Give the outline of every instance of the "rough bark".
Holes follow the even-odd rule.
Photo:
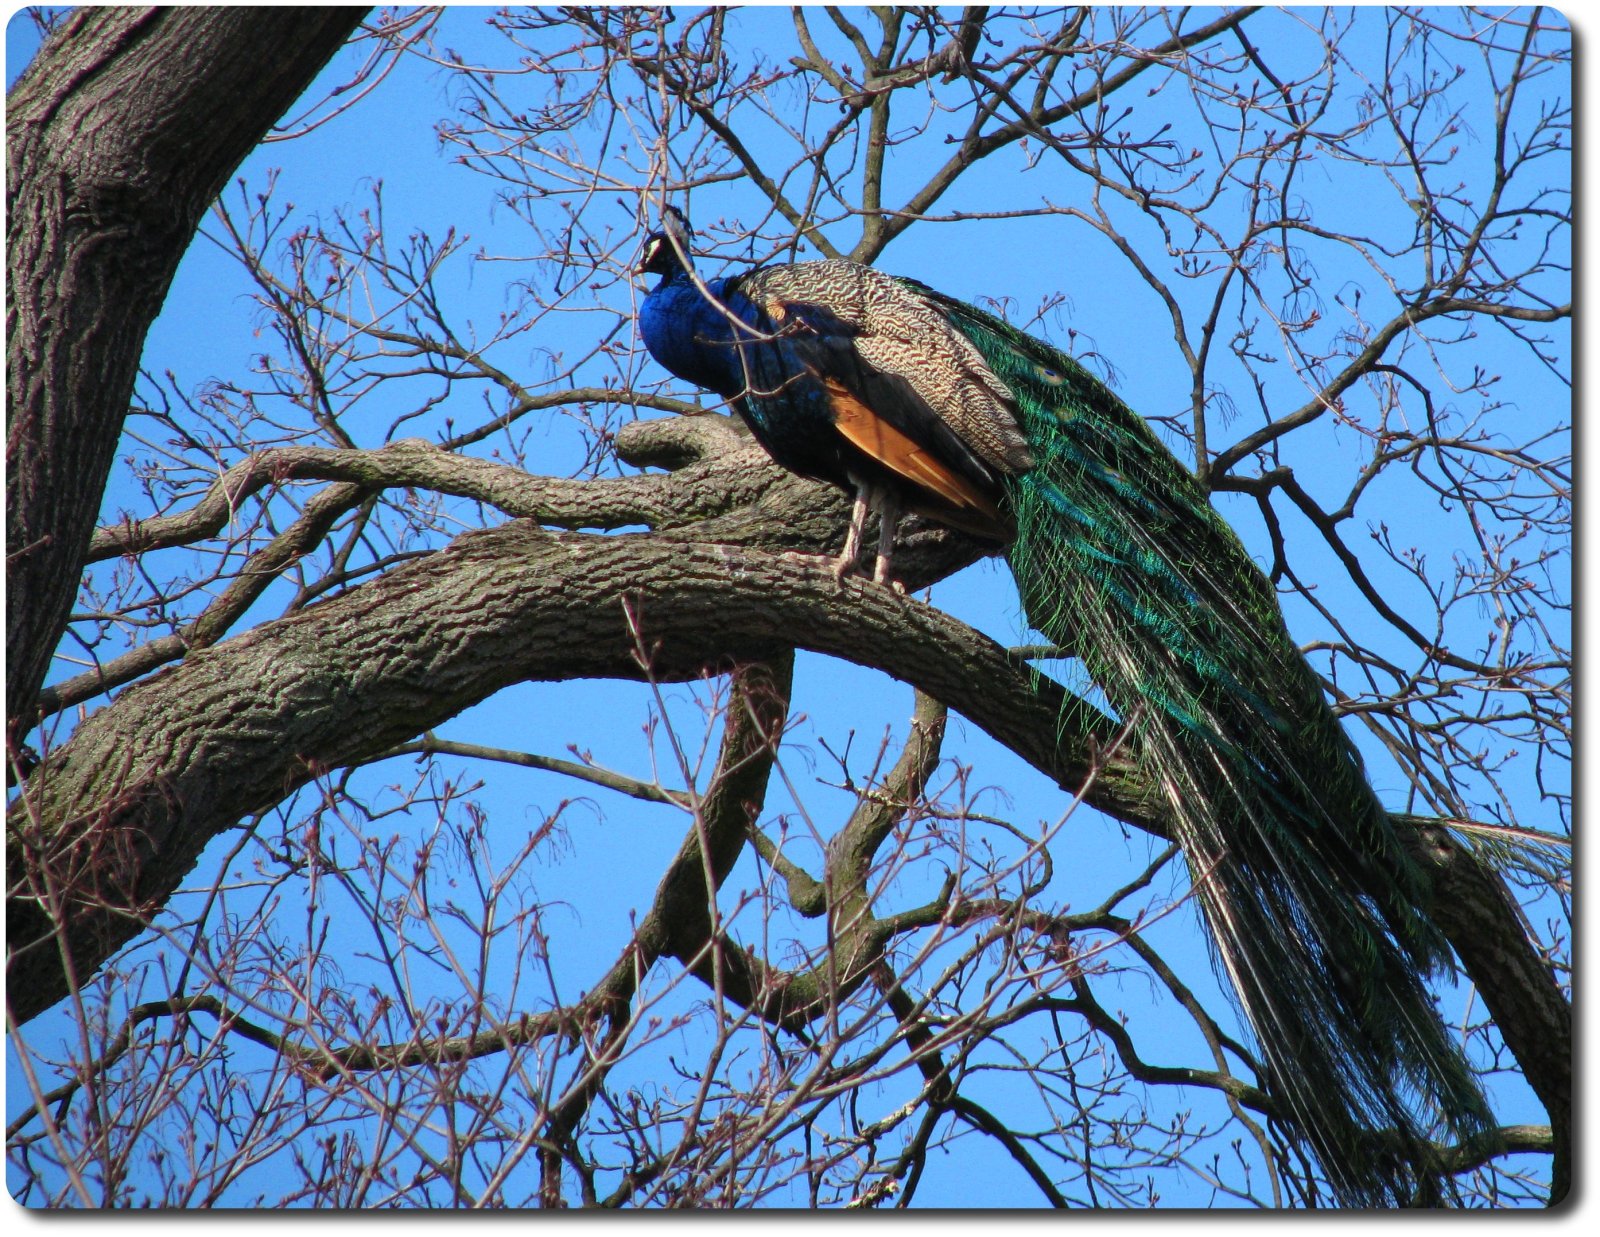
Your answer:
[[[1553,1147],[1551,1206],[1564,1202],[1570,1190],[1573,1165],[1572,1126],[1572,1011],[1549,965],[1531,945],[1520,910],[1497,876],[1452,840],[1438,821],[1402,816],[1400,822],[1411,827],[1415,853],[1429,865],[1434,881],[1434,917],[1455,948],[1463,970],[1475,986],[1502,1036],[1549,1116]]]
[[[134,383],[144,339],[203,214],[239,163],[358,25],[365,8],[88,8],[74,12],[44,46],[9,93],[7,113],[7,576],[7,723],[24,731],[31,725],[35,698],[66,621]]]
[[[459,537],[450,547],[338,598],[190,655],[182,664],[135,685],[93,716],[31,775],[8,823],[10,997],[15,1015],[25,1021],[63,996],[149,921],[213,837],[331,768],[363,760],[440,723],[513,682],[598,677],[679,680],[783,655],[795,645],[886,670],[949,703],[1074,791],[1090,774],[1085,754],[1113,739],[1108,727],[1061,730],[1059,689],[1044,689],[998,645],[936,610],[880,586],[836,581],[826,560],[708,540],[678,540],[659,534],[608,536],[548,532],[527,520]],[[1142,814],[1142,800],[1119,765],[1097,781],[1096,802],[1127,817]],[[631,622],[637,622],[651,651],[650,666],[640,667]],[[731,521],[707,521],[707,532],[738,533]],[[55,924],[69,924],[65,940],[55,939]]]

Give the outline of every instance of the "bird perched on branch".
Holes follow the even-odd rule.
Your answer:
[[[897,514],[910,510],[1003,544],[1030,623],[1057,644],[1074,650],[1134,737],[1143,769],[1162,794],[1214,941],[1214,953],[1252,1027],[1275,1112],[1316,1159],[1340,1203],[1350,1206],[1438,1205],[1451,1193],[1431,1138],[1477,1142],[1494,1124],[1465,1059],[1438,1015],[1423,980],[1449,965],[1449,948],[1427,914],[1429,878],[1406,852],[1310,667],[1286,631],[1273,588],[1191,476],[1144,422],[1076,361],[990,314],[912,281],[843,260],[768,266],[705,282],[693,272],[689,224],[671,207],[641,256],[640,272],[661,276],[639,310],[640,333],[654,358],[674,374],[726,398],[780,466],[841,486],[857,498],[838,573],[854,565],[869,509],[880,514],[874,579],[888,583]]]

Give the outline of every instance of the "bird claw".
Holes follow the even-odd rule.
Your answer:
[[[865,573],[856,571],[857,566],[856,555],[848,553],[837,556],[831,560],[830,571],[838,585],[843,587],[848,577],[856,575],[864,581],[868,578]],[[907,589],[902,581],[890,577],[888,562],[879,559],[870,578],[872,583],[886,587],[898,596],[907,596]]]

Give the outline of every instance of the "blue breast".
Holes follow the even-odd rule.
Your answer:
[[[676,376],[729,399],[765,448],[781,466],[803,475],[845,484],[846,472],[827,392],[784,339],[761,339],[778,333],[778,327],[728,279],[709,280],[708,287],[724,307],[760,333],[758,337],[740,335],[720,307],[709,303],[684,272],[665,279],[647,295],[639,311],[640,334],[652,357]]]
[[[666,369],[686,381],[731,399],[745,389],[740,364],[734,350],[733,327],[705,298],[685,274],[680,273],[662,281],[645,297],[638,318],[642,337],[651,355]],[[726,280],[718,279],[708,285],[717,297],[723,298]]]

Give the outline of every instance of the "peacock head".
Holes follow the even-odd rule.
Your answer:
[[[675,207],[668,206],[663,209],[661,228],[646,238],[636,270],[637,274],[657,274],[670,277],[691,261],[693,233],[686,216]]]

